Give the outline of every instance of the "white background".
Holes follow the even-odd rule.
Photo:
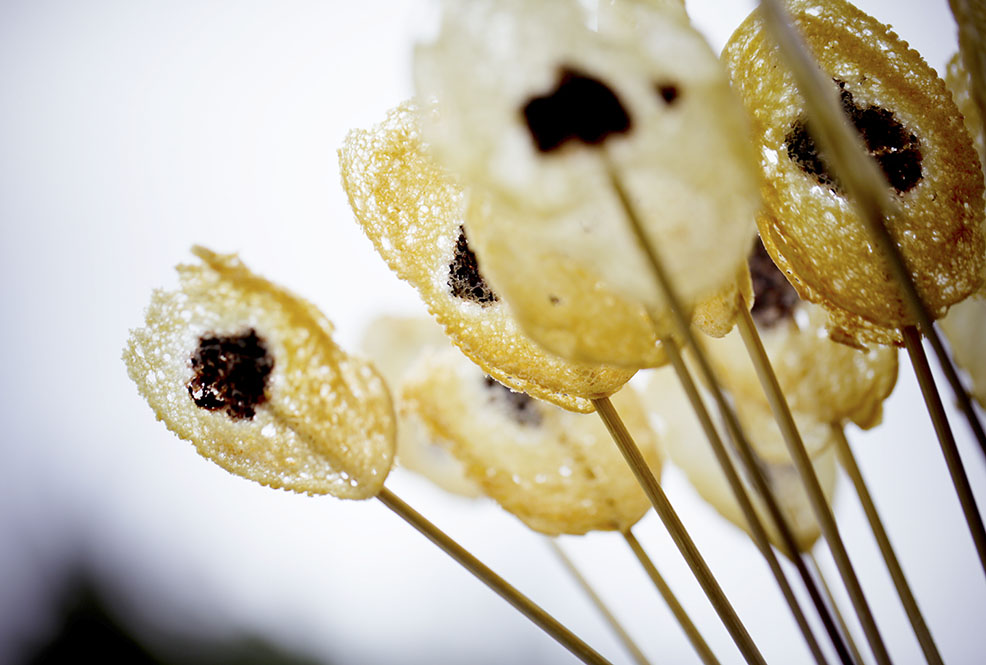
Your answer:
[[[119,613],[150,639],[177,645],[186,637],[226,631],[256,633],[329,663],[429,663],[574,662],[569,655],[375,501],[356,503],[271,491],[224,473],[165,430],[138,396],[119,358],[128,329],[139,325],[151,288],[174,284],[173,269],[194,243],[240,253],[249,266],[317,303],[338,326],[340,343],[354,348],[369,317],[377,312],[421,312],[413,292],[388,272],[352,219],[339,183],[335,152],[348,128],[370,126],[410,93],[410,48],[435,12],[424,1],[251,1],[5,0],[0,5],[0,270],[3,282],[0,336],[0,663],[19,663],[25,649],[49,636],[61,581],[75,565],[94,570]],[[906,360],[897,390],[886,406],[886,423],[867,435],[850,432],[866,476],[947,663],[978,663],[985,648],[986,586]],[[538,537],[492,505],[453,499],[397,469],[387,484],[617,663],[629,660]],[[673,468],[665,476],[667,490],[760,647],[772,663],[803,663],[809,658],[770,577],[748,540],[698,501]],[[655,663],[694,662],[691,650],[618,536],[604,534],[563,540]],[[899,663],[920,662],[920,655],[851,493],[840,493],[836,513],[892,654]],[[939,70],[955,47],[954,25],[944,0],[900,2],[869,0],[858,5],[893,26]],[[740,659],[653,514],[635,529],[724,663]],[[749,1],[695,0],[688,8],[717,50],[751,7]],[[984,457],[970,446],[963,421],[953,420],[981,502],[985,501]]]

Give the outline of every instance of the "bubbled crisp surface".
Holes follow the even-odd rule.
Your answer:
[[[827,316],[820,307],[801,302],[795,311],[797,316],[761,333],[761,338],[784,395],[792,409],[812,415],[821,422],[840,423],[848,419],[863,428],[871,428],[880,422],[883,402],[891,393],[896,383],[898,369],[897,348],[892,346],[877,346],[867,349],[855,348],[832,341],[825,328]],[[766,407],[767,401],[739,333],[735,331],[721,340],[709,340],[706,347],[722,381],[733,391]]]
[[[353,499],[373,497],[380,490],[392,464],[395,444],[395,420],[389,394],[383,380],[369,364],[348,355],[332,341],[332,324],[313,306],[249,271],[235,256],[215,254],[203,248],[195,248],[200,264],[178,266],[180,284],[177,291],[154,291],[144,326],[132,331],[123,355],[130,375],[158,417],[178,436],[193,443],[200,454],[232,473],[274,488]],[[186,388],[193,372],[190,360],[202,335],[235,335],[253,329],[273,359],[266,400],[257,405],[251,418],[232,418],[224,411],[198,408]]]
[[[431,159],[421,139],[417,106],[407,103],[390,112],[384,122],[373,129],[351,131],[339,155],[344,186],[357,219],[379,253],[398,277],[412,284],[453,342],[486,372],[510,387],[569,409],[585,412],[592,410],[590,399],[610,395],[632,377],[634,370],[566,360],[545,352],[520,330],[510,310],[502,301],[478,303],[459,298],[451,294],[448,283],[449,271],[463,221],[463,188]],[[479,269],[486,271],[480,256]]]
[[[841,0],[819,1],[797,0],[788,5],[794,21],[825,73],[843,83],[858,104],[886,108],[920,143],[923,176],[916,186],[896,196],[902,212],[888,222],[915,280],[919,292],[933,317],[942,316],[948,307],[979,288],[983,269],[983,184],[979,164],[951,98],[935,72],[890,29]],[[846,340],[857,344],[899,342],[898,328],[912,323],[893,280],[847,200],[840,194],[814,181],[788,156],[784,140],[790,129],[806,112],[788,69],[781,64],[755,12],[736,31],[722,52],[734,86],[749,109],[754,125],[764,182],[765,211],[757,219],[765,246],[803,298],[824,305],[832,314],[832,327]]]
[[[469,477],[487,494],[533,529],[550,535],[583,534],[592,530],[628,530],[651,506],[601,420],[596,415],[567,412],[544,402],[509,393],[505,387],[488,382],[478,369],[454,351],[427,356],[409,373],[402,389],[402,399],[449,447],[449,451],[462,462]],[[613,396],[613,402],[655,474],[661,476],[656,440],[637,395],[628,386]]]

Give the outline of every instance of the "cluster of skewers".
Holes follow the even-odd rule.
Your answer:
[[[962,48],[944,81],[886,27],[843,1],[767,0],[736,30],[720,57],[711,51],[677,0],[605,0],[591,16],[575,0],[447,2],[436,40],[415,50],[416,99],[399,104],[377,127],[351,132],[339,153],[342,180],[356,219],[391,270],[415,287],[436,322],[381,317],[366,331],[363,360],[333,343],[331,323],[311,305],[250,271],[235,257],[196,247],[197,264],[179,266],[179,289],[154,292],[144,327],[132,332],[124,356],[131,376],[160,419],[207,458],[238,475],[272,487],[349,499],[380,499],[586,663],[609,662],[389,490],[384,483],[395,460],[452,492],[489,496],[531,528],[548,536],[604,530],[620,533],[649,574],[704,664],[720,662],[631,531],[652,506],[748,664],[765,660],[660,485],[666,459],[682,469],[704,499],[748,532],[762,553],[816,662],[866,663],[813,568],[810,552],[817,539],[826,539],[875,663],[891,661],[830,507],[838,464],[853,482],[926,660],[943,662],[846,441],[844,426],[875,427],[896,381],[898,346],[907,348],[973,541],[986,573],[986,533],[924,352],[927,339],[984,454],[986,443],[979,416],[933,322],[952,310],[943,326],[980,402],[986,401],[984,185],[982,16],[955,1]],[[635,660],[647,660],[623,633]]]

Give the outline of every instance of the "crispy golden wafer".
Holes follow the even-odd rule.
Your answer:
[[[469,185],[470,204],[465,226],[491,281],[533,338],[550,350],[566,357],[647,366],[624,349],[632,338],[622,321],[629,306],[642,307],[656,318],[658,336],[672,332],[666,304],[628,222],[627,212],[612,182],[617,179],[666,264],[688,312],[732,284],[753,241],[753,217],[759,205],[756,176],[743,113],[732,94],[718,60],[678,6],[627,2],[631,19],[619,12],[604,15],[596,32],[586,27],[587,16],[573,0],[485,0],[465,3],[446,3],[441,31],[435,41],[416,50],[415,73],[419,96],[437,99],[441,114],[424,123],[425,134],[439,161]]]
[[[448,443],[450,452],[463,462],[468,476],[489,496],[533,529],[550,535],[583,534],[592,530],[627,530],[644,515],[650,504],[600,419],[592,416],[572,413],[510,390],[484,374],[454,350],[428,355],[409,373],[401,392],[404,406],[416,412],[438,438]],[[655,475],[661,472],[655,437],[636,394],[626,387],[612,398]]]
[[[868,349],[858,349],[831,341],[825,329],[826,314],[821,308],[801,300],[758,243],[750,259],[755,295],[752,315],[785,397],[793,410],[811,415],[822,423],[841,423],[848,419],[864,429],[880,423],[883,402],[895,386],[898,367],[896,346],[878,346]],[[733,393],[768,408],[768,402],[738,331],[718,340],[708,340],[706,347],[721,379]]]
[[[738,504],[691,408],[673,373],[667,369],[653,371],[644,394],[649,406],[656,417],[660,437],[669,460],[683,471],[700,495],[723,516],[744,530],[749,530]],[[736,401],[741,422],[752,444],[765,461],[762,467],[781,508],[791,526],[799,550],[808,551],[821,534],[797,471],[789,457],[785,459],[763,455],[763,451],[777,451],[785,449],[783,438],[770,413],[758,403],[748,403],[740,396]],[[807,444],[809,439],[813,440],[812,461],[826,496],[831,500],[837,480],[832,427],[805,414],[794,413],[795,418]],[[747,491],[772,543],[782,551],[784,547],[760,497],[748,486]]]
[[[885,26],[842,0],[795,0],[788,4],[793,20],[824,71],[838,85],[843,107],[886,176],[901,211],[888,221],[930,314],[936,318],[979,287],[983,271],[983,183],[978,161],[944,84],[922,58]],[[841,186],[820,158],[808,128],[804,105],[791,76],[764,31],[756,11],[735,32],[722,52],[735,88],[750,110],[758,145],[765,207],[757,222],[765,247],[804,299],[821,304],[832,313],[832,327],[842,340],[856,344],[900,342],[898,328],[914,323],[885,264],[845,196]]]
[[[390,112],[385,122],[370,131],[351,131],[340,154],[343,183],[358,221],[392,271],[413,285],[453,342],[486,372],[512,388],[572,410],[587,412],[592,410],[590,399],[611,395],[633,376],[633,370],[565,360],[545,352],[520,330],[511,311],[486,281],[463,229],[463,189],[430,157],[421,141],[418,110],[409,102]],[[628,325],[631,332],[640,333],[635,350],[647,354],[653,364],[662,359],[644,313],[639,309],[613,323]]]
[[[200,247],[192,250],[203,263],[179,266],[180,284],[178,291],[154,291],[143,327],[132,331],[123,355],[129,374],[160,420],[178,436],[193,443],[199,453],[230,472],[268,486],[312,494],[330,494],[339,498],[362,499],[377,495],[392,465],[395,443],[395,419],[387,387],[372,366],[343,352],[332,340],[332,325],[315,307],[249,271],[234,255],[219,255]]]

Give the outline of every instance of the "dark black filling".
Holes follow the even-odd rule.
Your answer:
[[[465,300],[479,304],[485,307],[498,301],[498,297],[487,284],[479,271],[476,256],[469,246],[463,227],[459,226],[459,233],[454,250],[453,260],[449,265],[449,275],[447,283],[453,296]]]
[[[901,195],[914,187],[922,178],[922,156],[919,139],[902,125],[891,111],[875,105],[861,106],[855,103],[852,95],[845,87],[845,82],[836,80],[840,88],[840,95],[843,108],[863,138],[868,151],[875,157],[891,185]],[[788,155],[804,172],[813,177],[819,184],[829,187],[832,191],[843,194],[841,187],[818,156],[816,145],[808,130],[805,120],[801,118],[794,123],[785,139]]]
[[[264,342],[252,328],[245,334],[230,336],[202,336],[190,362],[194,375],[187,385],[188,392],[197,406],[211,411],[222,410],[233,419],[252,419],[255,414],[255,408],[267,401],[266,389],[269,376],[273,368],[274,360],[268,353]]]
[[[498,402],[506,407],[510,415],[518,424],[528,426],[540,426],[543,417],[537,407],[536,401],[525,393],[516,392],[504,386],[490,376],[484,378],[486,387],[492,392],[491,401]]]
[[[769,328],[790,317],[800,298],[797,293],[774,263],[759,238],[748,260],[754,291],[754,303],[751,313],[755,321],[760,327]]]
[[[678,98],[680,93],[678,88],[676,85],[669,83],[658,84],[657,89],[658,93],[665,103],[669,105],[673,104]]]
[[[616,94],[602,82],[575,70],[562,68],[556,88],[547,95],[531,99],[523,108],[523,114],[532,137],[538,150],[544,153],[553,151],[569,140],[577,140],[589,145],[599,144],[612,134],[628,132],[631,126],[630,118]]]

